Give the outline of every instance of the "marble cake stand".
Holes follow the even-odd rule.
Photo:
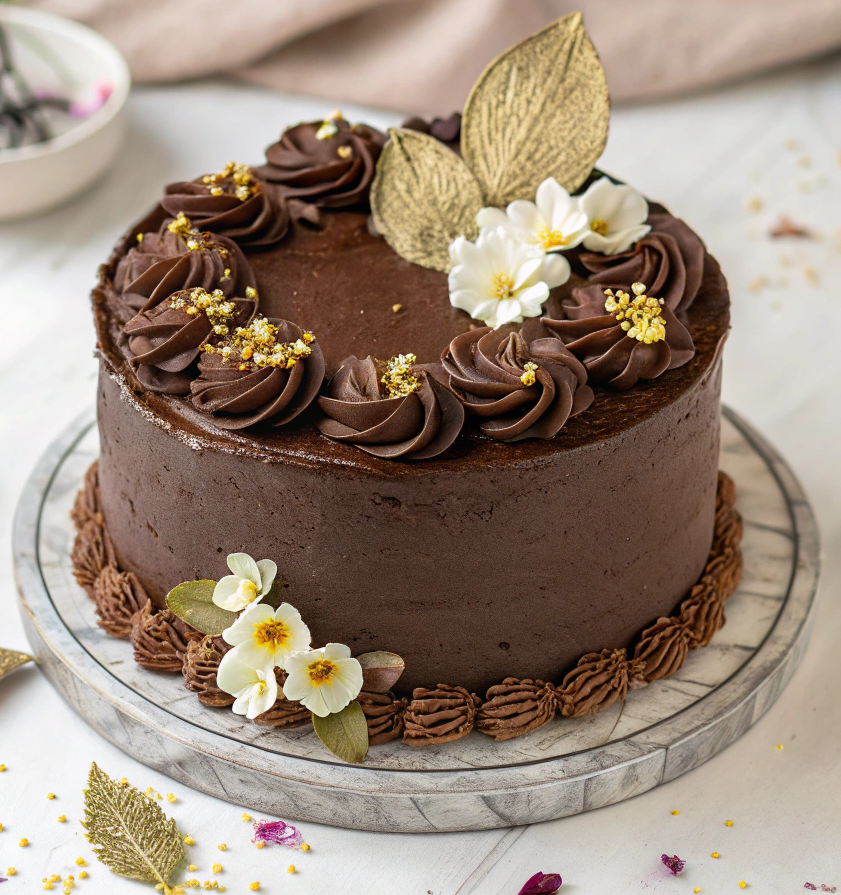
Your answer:
[[[738,738],[770,708],[795,671],[808,641],[818,574],[818,535],[811,509],[798,483],[774,449],[733,412],[724,410],[721,467],[737,481],[737,505],[744,518],[744,574],[740,588],[727,603],[727,623],[707,648],[693,651],[677,675],[630,694],[626,703],[589,718],[556,720],[523,738],[499,744],[476,732],[454,744],[412,750],[398,743],[372,748],[363,766],[344,766],[323,749],[310,728],[279,732],[244,722],[228,710],[204,708],[183,686],[181,676],[152,673],[132,662],[130,644],[108,637],[97,625],[93,605],[73,579],[70,558],[73,533],[68,513],[85,471],[98,454],[98,441],[92,413],[87,413],[61,434],[40,460],[23,493],[14,524],[14,553],[25,627],[43,671],[73,708],[97,731],[132,757],[187,785],[260,812],[360,829],[421,832],[500,828],[563,817],[624,800],[670,780],[708,760]]]

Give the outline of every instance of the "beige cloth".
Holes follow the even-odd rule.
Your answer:
[[[108,36],[125,55],[138,82],[170,81],[226,72],[277,89],[411,112],[446,114],[461,107],[469,89],[486,64],[502,50],[559,16],[579,8],[603,61],[614,100],[649,98],[700,88],[835,49],[841,45],[841,0],[31,0],[30,5],[76,18]]]

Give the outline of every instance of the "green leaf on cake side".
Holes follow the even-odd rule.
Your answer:
[[[460,235],[472,240],[479,232],[474,218],[483,204],[480,186],[464,162],[458,155],[431,136],[407,129],[392,128],[389,132],[391,139],[387,142],[379,159],[371,191],[371,207],[376,228],[400,256],[422,266],[443,271],[449,270],[449,245]]]
[[[203,634],[219,636],[237,620],[237,613],[223,609],[215,605],[212,600],[216,582],[211,580],[186,581],[172,589],[166,597],[167,607],[178,617]]]
[[[387,693],[402,675],[405,669],[405,662],[399,655],[385,651],[374,651],[361,654],[356,657],[362,668],[363,676],[363,690],[374,693]]]
[[[165,892],[170,892],[168,881],[178,863],[184,858],[184,848],[181,835],[173,819],[168,819],[157,803],[126,783],[114,781],[93,763],[89,774],[88,787],[84,792],[85,817],[82,825],[87,830],[86,837],[94,847],[95,856],[114,873],[155,885]]]
[[[603,151],[607,138],[610,102],[604,71],[596,52],[585,31],[580,13],[571,13],[507,50],[490,64],[473,87],[466,102],[461,131],[461,146],[464,159],[483,189],[485,205],[503,207],[515,199],[533,200],[538,184],[552,176],[571,193],[585,181]]]
[[[367,754],[369,743],[367,722],[359,702],[353,701],[341,711],[324,717],[312,715],[315,732],[325,747],[346,762],[353,764],[361,763]]]

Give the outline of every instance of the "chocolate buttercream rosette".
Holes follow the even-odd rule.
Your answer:
[[[467,414],[475,419],[483,433],[499,440],[512,442],[530,438],[551,438],[557,434],[569,418],[583,411],[593,402],[593,391],[586,385],[587,373],[583,364],[556,337],[542,338],[527,342],[519,332],[506,333],[484,326],[455,337],[442,357],[442,369],[446,375],[445,382],[462,403]]]
[[[197,409],[213,415],[216,426],[229,430],[240,430],[263,423],[276,427],[285,425],[293,420],[313,402],[323,383],[325,368],[324,357],[315,337],[287,320],[258,317],[246,327],[234,328],[230,334],[206,343],[199,362],[199,377],[191,383],[192,402]]]
[[[266,164],[255,169],[257,175],[278,186],[286,198],[305,201],[321,208],[334,209],[367,205],[376,164],[387,138],[383,133],[363,124],[350,124],[338,112],[323,121],[301,123],[285,130],[278,142],[270,146],[266,152]]]
[[[113,290],[122,300],[128,311],[125,322],[135,313],[155,306],[174,293],[198,287],[210,292],[218,288],[228,296],[245,294],[256,286],[254,275],[240,248],[231,239],[199,230],[188,217],[182,215],[175,220],[164,224],[155,232],[138,232],[135,241],[119,261],[112,279]]]
[[[617,293],[601,284],[595,284],[574,288],[570,296],[561,302],[566,319],[541,318],[541,323],[559,336],[569,350],[584,364],[590,381],[617,390],[628,390],[641,379],[651,380],[690,361],[695,353],[694,343],[688,329],[664,300],[647,295],[643,284],[632,284],[633,297],[617,285]]]
[[[703,242],[682,220],[665,213],[652,213],[646,221],[651,228],[650,232],[638,240],[629,251],[613,255],[581,251],[577,258],[588,273],[588,284],[604,283],[603,287],[640,282],[646,284],[649,294],[662,298],[665,305],[679,315],[690,307],[701,286],[706,251]]]
[[[288,206],[282,194],[264,181],[247,166],[230,162],[220,172],[204,175],[196,180],[168,184],[160,204],[174,219],[180,214],[185,215],[198,227],[252,248],[270,246],[281,240],[288,230],[290,217]]]
[[[417,365],[415,355],[397,355],[386,363],[370,357],[363,359],[351,356],[345,360],[330,382],[328,394],[319,398],[318,403],[325,416],[317,421],[318,429],[325,435],[337,441],[350,443],[372,455],[387,459],[421,460],[438,456],[450,447],[461,432],[464,421],[464,410],[460,401],[438,381],[445,374],[437,365]]]
[[[210,292],[197,286],[193,289],[178,291],[154,306],[150,303],[123,327],[124,350],[141,384],[150,391],[167,394],[188,394],[195,373],[194,365],[204,345],[212,335],[223,336],[236,327],[246,325],[257,309],[257,292],[248,288],[246,297],[228,297],[221,288]]]

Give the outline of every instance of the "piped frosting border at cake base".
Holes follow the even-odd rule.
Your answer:
[[[735,508],[736,486],[726,474],[719,471],[713,541],[707,562],[699,579],[671,616],[657,619],[642,632],[632,649],[606,649],[583,656],[559,683],[511,678],[489,688],[483,699],[461,687],[441,684],[414,689],[411,701],[394,694],[362,691],[357,698],[367,722],[370,745],[401,739],[409,746],[435,745],[455,741],[475,729],[499,741],[516,738],[546,724],[556,716],[579,717],[597,713],[626,698],[629,692],[670,676],[681,668],[690,650],[707,646],[725,621],[724,602],[738,587],[742,569],[742,518]],[[230,706],[231,700],[216,683],[216,669],[229,647],[221,638],[205,637],[166,609],[155,610],[135,576],[119,569],[101,509],[96,463],[88,471],[71,513],[77,532],[71,558],[76,579],[95,602],[100,625],[110,635],[132,640],[135,661],[147,668],[184,673],[186,685],[207,706]],[[303,726],[311,720],[307,709],[280,696],[272,708],[254,720],[263,726],[285,729]]]

